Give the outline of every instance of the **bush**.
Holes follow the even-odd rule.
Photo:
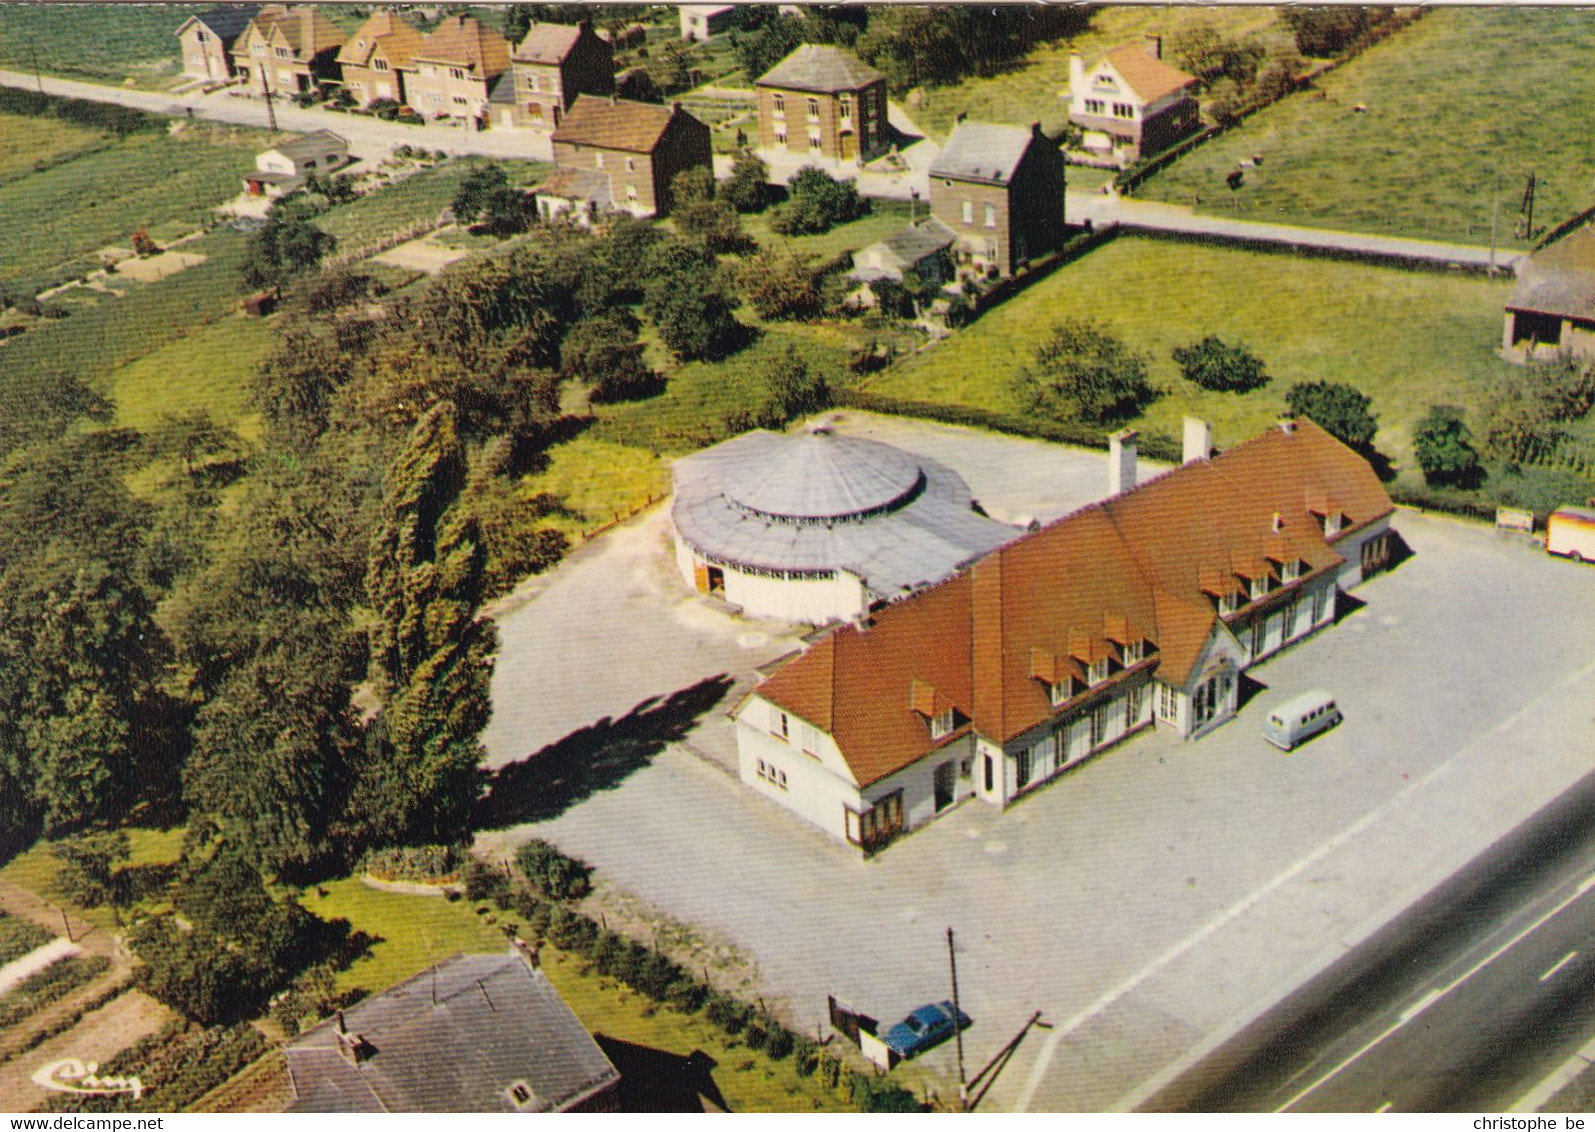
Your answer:
[[[1378,429],[1376,421],[1369,410],[1370,398],[1355,388],[1347,384],[1316,381],[1293,385],[1287,392],[1286,399],[1290,412],[1296,416],[1304,416],[1312,420],[1349,447],[1367,452]]]
[[[728,1035],[735,1036],[742,1032],[748,1025],[752,1015],[752,1008],[735,997],[719,992],[712,992],[708,1000],[705,1012],[710,1021],[722,1029]]]
[[[1240,344],[1229,344],[1212,335],[1188,346],[1175,347],[1172,352],[1173,359],[1181,368],[1184,377],[1200,387],[1211,391],[1244,393],[1260,388],[1271,380],[1261,360]]]
[[[771,212],[769,223],[772,230],[783,235],[823,234],[835,225],[856,219],[868,211],[868,202],[859,196],[856,186],[850,181],[840,181],[814,166],[804,166],[788,183],[788,200]]]
[[[795,1036],[793,1049],[794,1067],[798,1075],[805,1078],[813,1076],[820,1066],[822,1047],[815,1041],[805,1036]]]
[[[917,1097],[911,1092],[887,1078],[854,1073],[852,1090],[854,1103],[865,1113],[916,1113],[924,1111]]]
[[[1055,325],[1048,338],[1036,347],[1032,362],[1020,368],[1015,379],[1019,399],[1032,411],[1058,420],[1076,420],[1088,425],[1101,426],[1118,423],[1137,415],[1158,395],[1148,380],[1146,359],[1128,350],[1122,342],[1099,324],[1083,319],[1067,319]]]
[[[666,989],[664,999],[671,1007],[684,1014],[695,1014],[703,1007],[711,992],[709,987],[695,979],[684,976],[669,985]]]
[[[769,170],[765,163],[751,152],[744,148],[735,158],[729,178],[720,187],[718,195],[740,213],[756,213],[762,211],[770,202]]]
[[[1472,444],[1472,435],[1465,422],[1463,411],[1455,406],[1433,405],[1415,427],[1413,435],[1413,449],[1429,486],[1477,487],[1481,481],[1483,470],[1477,453]]]
[[[771,1020],[767,1032],[764,1048],[767,1055],[773,1060],[782,1060],[793,1053],[796,1045],[796,1038],[785,1026]]]
[[[473,858],[468,858],[459,874],[463,881],[465,898],[474,901],[493,899],[502,909],[510,896],[509,884],[503,873]]]
[[[573,911],[561,905],[555,905],[550,914],[546,929],[547,938],[557,947],[580,955],[591,959],[600,931],[598,924],[587,916]]]
[[[50,932],[29,920],[0,912],[0,968],[57,938]]]
[[[468,855],[456,845],[433,845],[394,847],[378,850],[368,854],[363,863],[363,870],[377,880],[393,882],[437,883],[452,883],[459,880]]]
[[[592,886],[590,876],[592,868],[585,862],[565,854],[546,841],[534,839],[521,846],[516,855],[516,862],[534,892],[554,900],[566,901],[579,899],[590,893]]]

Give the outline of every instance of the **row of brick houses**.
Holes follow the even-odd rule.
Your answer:
[[[1144,727],[1163,726],[1195,738],[1236,713],[1242,671],[1333,620],[1337,594],[1387,564],[1393,504],[1366,461],[1309,421],[1298,419],[1210,459],[1206,425],[1188,421],[1186,464],[1136,487],[1132,433],[1116,437],[1110,458],[1123,491],[989,553],[959,575],[832,631],[775,670],[735,708],[742,781],[840,840],[868,851],[974,797],[1002,807]]]
[[[200,82],[239,82],[251,95],[298,95],[327,84],[339,84],[359,107],[381,100],[402,103],[427,118],[444,117],[553,131],[580,94],[607,95],[614,90],[613,46],[585,22],[575,25],[534,24],[517,47],[472,15],[447,15],[430,32],[422,32],[400,11],[379,8],[349,36],[314,5],[251,5],[218,9],[188,18],[178,29],[185,76]]]

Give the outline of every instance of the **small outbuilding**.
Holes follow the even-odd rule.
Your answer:
[[[1582,359],[1595,359],[1595,228],[1587,224],[1529,256],[1518,265],[1518,280],[1505,308],[1502,354],[1509,360],[1521,363],[1536,357],[1565,352]]]
[[[943,580],[1022,532],[978,513],[965,480],[944,464],[879,442],[844,436],[821,427],[788,436],[758,429],[681,460],[674,465],[675,499],[672,510],[678,566],[685,581],[700,593],[720,598],[751,615],[812,624],[866,618],[872,608],[907,596]]]
[[[349,163],[348,142],[330,130],[320,129],[256,155],[256,170],[244,176],[245,193],[250,196],[279,197],[302,187],[311,173],[324,174],[341,168]]]

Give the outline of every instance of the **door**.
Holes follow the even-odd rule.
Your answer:
[[[855,159],[857,153],[856,136],[852,131],[843,131],[839,136],[839,150],[841,159],[846,161]]]
[[[707,592],[714,595],[723,596],[725,591],[724,570],[718,567],[708,566],[706,570]]]
[[[1016,753],[1016,790],[1023,790],[1030,782],[1032,770],[1032,751],[1027,748]]]
[[[935,810],[939,812],[951,806],[955,799],[955,761],[949,761],[935,767],[933,785]]]

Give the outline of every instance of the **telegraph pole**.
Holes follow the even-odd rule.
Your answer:
[[[1492,210],[1492,216],[1490,250],[1489,275],[1493,278],[1496,273],[1496,257],[1499,211],[1500,197],[1500,175],[1498,170],[1496,174]]]
[[[28,41],[30,56],[35,74],[36,82],[38,93],[42,95],[45,93],[42,82],[42,75],[39,64],[36,43],[30,35]]]
[[[959,997],[954,930],[949,926],[947,930],[947,938],[953,997],[955,1034],[957,1053],[960,1103],[966,1110],[968,1105],[967,1084],[962,1033],[962,1015]]]
[[[268,64],[261,63],[261,75],[270,131],[275,133],[278,129],[273,100],[274,96],[270,85]]]

